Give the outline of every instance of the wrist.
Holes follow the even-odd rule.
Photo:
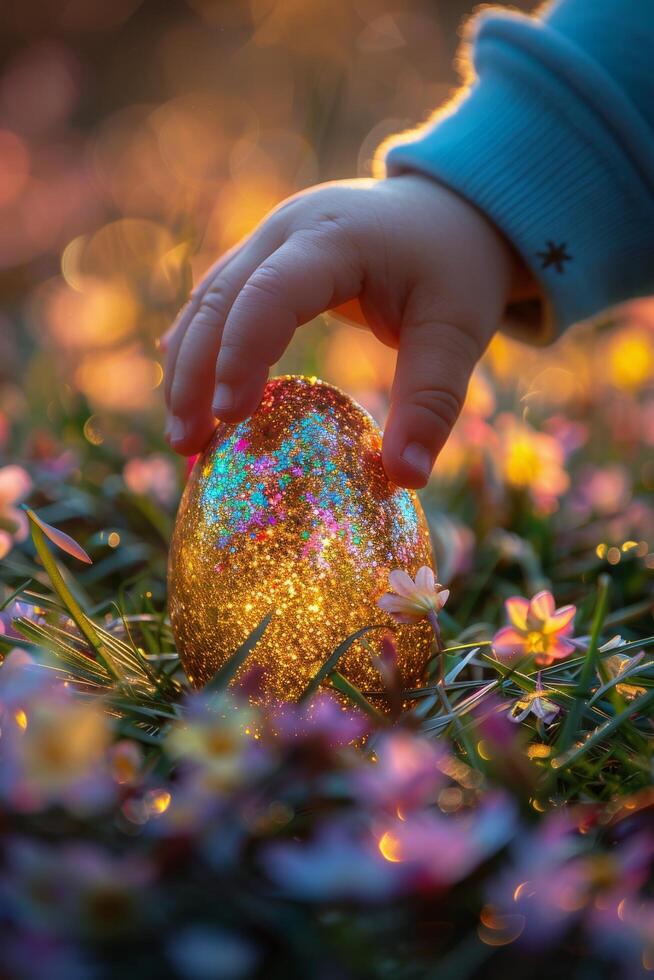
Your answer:
[[[507,296],[507,304],[521,303],[542,298],[539,283],[521,256],[500,231],[496,229],[505,246],[509,253],[508,259],[510,267],[510,285]]]

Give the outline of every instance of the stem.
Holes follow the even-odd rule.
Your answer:
[[[585,658],[581,668],[576,689],[574,693],[574,700],[569,710],[563,726],[557,748],[560,753],[568,749],[578,732],[585,702],[589,699],[592,680],[596,676],[598,667],[598,650],[601,632],[607,612],[610,583],[610,578],[603,574],[598,580],[597,598],[594,613],[589,643]]]
[[[454,710],[447,695],[445,679],[445,661],[441,631],[436,611],[432,609],[427,616],[434,635],[436,651],[440,659],[439,670],[439,679],[436,686],[445,714],[452,716],[457,733],[470,762],[475,768],[479,768],[477,754],[470,740],[458,715]]]
[[[642,713],[654,702],[654,690],[651,690],[634,701],[620,713],[598,727],[581,742],[577,748],[563,753],[554,758],[551,763],[553,770],[558,771],[564,767],[568,769],[590,750],[615,732],[635,714]]]
[[[106,647],[97,633],[91,621],[86,615],[66,584],[52,555],[46,543],[44,534],[40,527],[30,517],[31,533],[35,549],[40,558],[54,590],[93,651],[111,676],[118,681],[122,680],[121,672]]]
[[[445,692],[445,665],[444,650],[439,621],[435,610],[430,610],[428,617],[435,639],[435,644],[439,660],[439,678],[438,682]]]
[[[371,704],[358,688],[346,679],[338,670],[334,670],[330,676],[330,681],[333,688],[346,696],[351,701],[374,719],[377,724],[384,725],[388,723],[386,717]]]

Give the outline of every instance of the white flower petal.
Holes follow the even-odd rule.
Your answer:
[[[394,569],[389,573],[388,580],[390,586],[398,595],[408,597],[412,596],[416,588],[415,584],[408,574],[404,570],[398,569]]]
[[[415,584],[418,589],[427,592],[433,592],[435,588],[435,578],[433,570],[428,566],[422,566],[417,571],[415,579]]]
[[[618,634],[613,637],[608,641],[598,648],[599,652],[603,653],[617,648],[625,644],[627,642]]]
[[[391,613],[404,612],[413,610],[413,605],[409,600],[404,597],[390,593],[386,593],[377,600],[377,606],[384,611]]]

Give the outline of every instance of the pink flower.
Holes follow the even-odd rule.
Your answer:
[[[17,506],[28,494],[32,486],[32,482],[27,472],[21,467],[17,465],[8,465],[0,469],[0,558],[6,556],[12,548],[15,540],[24,540],[28,533],[28,524],[26,516]]]
[[[0,711],[2,726],[0,745],[0,800],[21,812],[35,812],[53,805],[62,806],[79,816],[101,811],[112,801],[114,791],[106,756],[112,736],[108,717],[99,699],[85,701],[75,696],[66,684],[53,677],[51,672],[14,652],[0,670]]]
[[[127,461],[123,470],[123,478],[126,485],[131,492],[139,496],[150,497],[157,503],[165,507],[170,505],[175,499],[178,488],[178,480],[175,466],[170,459],[162,454],[153,454],[147,457],[135,457]]]
[[[641,889],[650,881],[654,842],[649,834],[636,834],[615,844],[610,851],[603,851],[580,834],[574,812],[562,810],[546,815],[534,832],[515,836],[512,864],[490,882],[488,898],[499,915],[518,915],[525,921],[521,941],[532,948],[548,948],[577,921],[584,918],[592,930],[601,929],[604,936],[611,922],[619,931],[629,912],[646,908]],[[614,948],[620,932],[609,933]],[[620,976],[643,976],[639,971]]]
[[[505,663],[511,663],[528,656],[534,656],[535,663],[540,666],[547,666],[570,655],[575,649],[574,645],[568,638],[572,632],[576,606],[568,605],[555,609],[554,599],[550,591],[541,591],[530,600],[517,596],[509,598],[504,605],[511,625],[502,628],[494,636],[492,646],[496,658]]]
[[[439,766],[446,760],[445,751],[442,745],[400,729],[382,734],[375,744],[376,763],[360,767],[353,772],[353,791],[355,796],[368,805],[395,812],[399,806],[404,813],[433,801],[447,779]]]
[[[422,566],[418,571],[414,581],[404,570],[396,569],[389,573],[389,585],[393,591],[385,593],[377,601],[378,607],[389,614],[399,623],[415,624],[434,613],[438,613],[443,607],[449,596],[449,590],[436,582],[433,570],[427,566]]]
[[[347,708],[334,696],[326,692],[319,692],[310,701],[301,703],[285,702],[272,708],[268,717],[271,732],[287,744],[306,742],[312,743],[316,747],[334,748],[343,747],[366,734],[369,728],[367,718],[356,709]]]
[[[504,793],[488,792],[476,809],[462,809],[455,813],[445,814],[434,808],[415,811],[388,822],[378,840],[380,854],[391,864],[403,866],[411,886],[426,889],[443,888],[453,884],[467,876],[480,864],[506,844],[512,838],[516,828],[516,811],[512,802]]]
[[[626,468],[620,464],[613,464],[603,467],[587,465],[580,468],[575,483],[576,487],[573,502],[576,508],[581,511],[584,517],[588,517],[591,512],[601,516],[609,516],[623,513],[632,498],[631,478]]]

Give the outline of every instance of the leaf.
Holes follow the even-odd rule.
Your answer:
[[[388,720],[384,715],[369,702],[358,688],[349,681],[338,671],[334,670],[331,675],[330,680],[331,686],[349,699],[354,704],[375,720],[379,724],[386,724]]]
[[[0,605],[0,612],[4,611],[22,592],[30,586],[33,580],[32,578],[29,578],[15,589]]]
[[[225,690],[234,678],[238,671],[261,638],[269,624],[273,613],[269,611],[241,645],[219,669],[205,687],[208,692],[219,692]]]
[[[92,564],[92,560],[85,550],[69,535],[44,521],[32,510],[24,504],[23,508],[32,522],[37,525],[47,538],[60,549],[69,555],[87,564]]]
[[[40,624],[25,618],[14,619],[14,627],[19,633],[33,644],[53,653],[57,659],[75,679],[82,677],[86,680],[92,679],[94,683],[105,685],[110,684],[112,677],[103,663],[97,661],[78,649],[72,644],[79,639],[49,624]]]
[[[300,703],[312,695],[323,681],[333,672],[342,656],[345,654],[352,644],[365,634],[374,630],[383,629],[389,629],[385,624],[377,624],[364,627],[349,636],[339,644],[316,673],[298,699]]]
[[[149,732],[135,724],[128,721],[124,721],[116,724],[116,729],[119,734],[126,738],[141,742],[146,745],[155,746],[160,746],[164,740],[165,734],[161,732],[156,734]]]

